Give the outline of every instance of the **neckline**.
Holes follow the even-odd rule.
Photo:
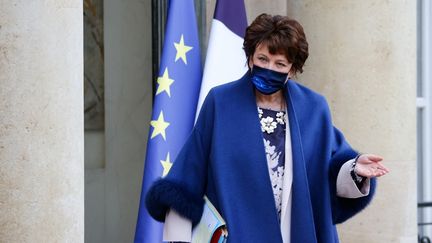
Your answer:
[[[273,112],[281,112],[286,113],[286,111],[284,110],[275,110],[267,108],[262,108],[264,107],[257,106],[259,109]]]

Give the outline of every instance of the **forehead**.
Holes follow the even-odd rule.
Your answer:
[[[270,52],[267,45],[268,44],[262,43],[256,47],[254,55],[264,55],[272,59],[281,59],[285,61],[288,61],[284,53],[283,52],[271,53]]]

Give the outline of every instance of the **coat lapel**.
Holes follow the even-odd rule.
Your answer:
[[[300,242],[317,242],[311,201],[301,138],[301,133],[298,122],[298,118],[308,114],[303,113],[301,107],[296,107],[295,101],[296,95],[293,81],[289,80],[285,92],[287,107],[289,130],[287,129],[286,141],[290,140],[290,144],[286,143],[286,162],[292,155],[292,164],[286,164],[285,169],[289,170],[292,165],[292,173],[285,173],[281,225],[277,220],[277,213],[270,179],[260,123],[259,121],[253,85],[249,80],[249,75],[247,74],[238,82],[236,102],[229,110],[235,110],[239,112],[231,122],[241,124],[247,132],[236,135],[242,137],[241,142],[243,143],[241,147],[246,148],[248,152],[244,159],[247,163],[243,164],[248,174],[249,178],[266,178],[260,181],[260,185],[256,187],[253,205],[261,205],[261,207],[271,207],[271,215],[265,216],[266,231],[280,234],[278,235],[279,241],[289,242],[289,237],[291,243]],[[290,226],[290,231],[283,230]],[[289,189],[291,183],[291,193]],[[291,204],[291,208],[287,207]]]
[[[272,187],[270,178],[261,128],[257,108],[253,85],[250,81],[250,77],[247,73],[238,84],[237,101],[235,106],[237,110],[242,112],[237,114],[236,119],[231,122],[241,124],[246,132],[238,135],[242,137],[241,141],[242,147],[247,148],[247,153],[244,159],[246,161],[245,168],[245,172],[251,175],[255,181],[259,180],[259,183],[254,183],[255,190],[252,201],[250,205],[257,205],[258,209],[268,213],[260,224],[265,224],[265,229],[268,234],[273,234],[272,239],[278,240],[272,242],[282,242],[282,237],[280,233],[280,230]],[[260,214],[258,211],[254,213]],[[249,185],[252,184],[250,180]]]
[[[285,92],[286,96],[288,116],[290,127],[292,151],[292,171],[293,175],[292,186],[292,199],[291,222],[291,242],[306,242],[310,243],[317,242],[315,231],[314,221],[310,195],[307,175],[305,161],[303,151],[301,133],[298,122],[298,118],[308,114],[301,112],[308,109],[301,109],[301,107],[296,107],[295,98],[295,89],[292,87],[295,85],[293,81],[288,80],[287,84],[287,88]]]
[[[285,142],[285,160],[284,167],[285,169],[283,181],[282,206],[280,225],[282,236],[283,242],[286,243],[292,242],[290,241],[291,221],[291,216],[292,194],[293,170],[292,165],[293,167],[292,160],[292,154],[290,128],[290,123],[288,118],[286,125]]]

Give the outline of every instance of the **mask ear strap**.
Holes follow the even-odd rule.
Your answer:
[[[285,84],[289,81],[288,80],[290,80],[292,75],[291,76],[291,71],[289,71],[287,76],[287,81],[286,79]]]
[[[292,72],[292,71],[291,69],[288,73],[288,80],[292,79],[294,75]]]

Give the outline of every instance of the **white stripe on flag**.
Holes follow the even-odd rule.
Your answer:
[[[198,99],[197,114],[198,115],[203,102],[210,89],[216,86],[236,80],[242,77],[248,69],[246,63],[246,58],[242,48],[244,40],[229,29],[220,21],[216,19],[213,19],[209,40],[205,65],[199,100]]]

